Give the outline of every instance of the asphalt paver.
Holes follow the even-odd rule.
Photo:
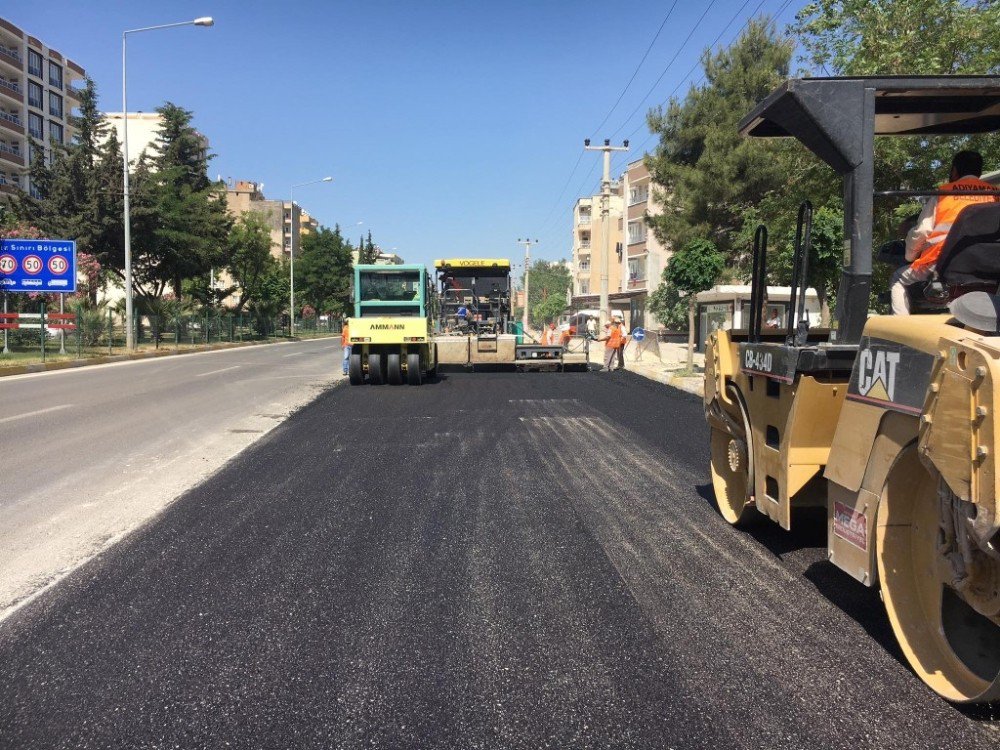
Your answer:
[[[332,387],[150,522],[0,624],[0,748],[856,748],[997,747],[1000,728],[991,708],[959,709],[936,698],[912,675],[901,659],[876,593],[855,582],[825,561],[823,517],[803,516],[793,534],[762,523],[746,531],[730,528],[711,507],[705,420],[697,398],[626,373],[451,373],[421,387]]]

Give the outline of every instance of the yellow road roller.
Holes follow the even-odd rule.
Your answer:
[[[1000,83],[996,77],[874,77],[791,79],[770,94],[739,125],[744,137],[795,137],[844,179],[846,248],[834,325],[829,331],[810,328],[803,307],[808,280],[811,207],[805,202],[800,210],[787,328],[762,331],[767,272],[767,231],[761,226],[755,236],[750,321],[745,331],[714,331],[707,342],[704,405],[711,432],[711,472],[719,513],[733,525],[760,514],[790,530],[793,508],[813,505],[827,508],[829,561],[866,586],[878,587],[903,654],[917,675],[942,697],[962,704],[1000,699],[1000,508],[995,437],[1000,427],[1000,296],[1000,204],[992,198],[965,207],[953,223],[928,281],[909,287],[912,316],[870,315],[873,200],[886,198],[955,194],[944,190],[874,192],[874,138],[988,133],[1000,129]]]
[[[426,377],[434,375],[437,367],[436,348],[433,341],[428,303],[431,297],[428,275],[425,266],[410,264],[393,266],[375,265],[356,265],[354,271],[354,316],[347,321],[351,350],[349,362],[349,381],[352,385],[369,384],[401,384],[420,385]]]

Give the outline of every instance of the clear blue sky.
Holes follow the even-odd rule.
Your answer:
[[[700,54],[721,32],[727,43],[756,8],[790,22],[802,0],[716,0],[696,27],[710,0],[679,1],[635,80],[604,127],[595,132],[627,82],[674,0],[637,0],[625,5],[587,0],[322,1],[257,3],[233,0],[178,0],[159,4],[95,0],[5,0],[0,14],[81,64],[96,81],[104,111],[120,111],[120,31],[211,14],[217,22],[213,28],[183,28],[131,36],[129,46],[129,110],[150,111],[167,99],[195,112],[195,124],[211,141],[211,176],[262,181],[269,198],[287,197],[289,184],[333,174],[335,183],[300,189],[295,198],[326,225],[339,224],[350,238],[370,229],[383,249],[395,248],[409,262],[431,263],[435,257],[469,255],[518,258],[517,238],[528,234],[541,240],[533,255],[553,259],[570,255],[570,208],[575,198],[597,188],[599,154],[585,154],[572,177],[585,137],[631,137],[633,146],[651,147],[643,113],[680,85]],[[654,92],[631,120],[626,119],[652,87]],[[668,63],[693,28],[694,34],[670,67]]]

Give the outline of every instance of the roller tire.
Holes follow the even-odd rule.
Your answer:
[[[407,383],[410,385],[422,385],[422,375],[420,358],[419,353],[409,353],[407,356]]]
[[[742,407],[739,407],[739,416],[730,415],[739,427],[735,435],[713,426],[710,439],[711,459],[711,473],[716,504],[720,513],[726,521],[735,526],[744,524],[754,516],[756,509],[751,499],[753,492],[753,450],[750,435],[749,421]],[[734,390],[732,394],[738,405],[738,396]]]
[[[369,382],[373,385],[383,385],[385,382],[385,358],[380,354],[374,353],[370,353],[368,359]]]
[[[1000,616],[988,617],[974,610],[952,586],[953,572],[949,563],[939,552],[940,516],[937,481],[921,464],[914,447],[902,455],[890,473],[879,504],[876,526],[876,555],[882,595],[893,631],[912,669],[932,689],[947,700],[958,703],[977,703],[1000,698]],[[989,567],[995,586],[1000,571]],[[994,558],[991,566],[1000,566]]]
[[[387,356],[387,380],[390,385],[401,385],[403,381],[401,362],[401,355],[398,353],[389,353]]]
[[[362,361],[362,355],[359,353],[351,353],[349,360],[349,381],[351,385],[360,385],[364,383],[364,371]]]

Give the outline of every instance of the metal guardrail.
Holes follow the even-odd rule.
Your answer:
[[[1,151],[15,155],[20,156],[22,155],[20,149],[16,149],[3,142],[0,142],[0,151]]]
[[[7,88],[16,92],[20,93],[21,91],[19,84],[0,77],[0,86]]]
[[[22,123],[21,118],[17,116],[4,111],[0,110],[0,119],[8,121],[16,124],[20,126]]]
[[[19,52],[16,48],[11,48],[0,44],[0,54],[16,61],[20,65],[24,61]]]

